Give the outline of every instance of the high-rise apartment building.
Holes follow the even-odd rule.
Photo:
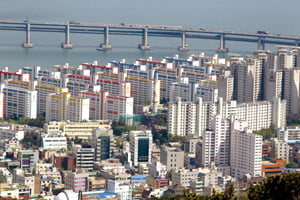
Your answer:
[[[3,111],[2,116],[0,116],[1,117],[5,119],[12,118],[23,118],[25,117],[33,119],[37,117],[37,91],[31,90],[26,90],[21,88],[13,87],[6,87],[4,85],[0,86],[2,87],[0,95],[0,110]]]
[[[68,92],[68,88],[59,88],[58,93],[54,93],[46,95],[46,121],[60,121],[67,120],[71,121],[78,122],[86,120],[89,120],[89,106],[90,100],[87,98],[74,97]]]
[[[233,117],[232,120],[232,126],[230,140],[230,159],[231,175],[240,179],[246,174],[248,174],[253,177],[261,176],[262,154],[262,136],[252,133],[252,130],[247,127],[247,122],[239,120]]]
[[[286,100],[287,108],[287,117],[290,119],[295,118],[299,115],[300,111],[300,106],[299,101],[300,103],[300,68],[286,68],[284,69],[283,82],[283,93],[282,98]]]
[[[265,85],[266,85],[264,93],[265,97],[263,98],[268,101],[272,101],[274,97],[281,98],[282,98],[283,90],[283,70],[276,70],[273,69],[266,71],[265,80]]]
[[[104,91],[100,90],[99,92],[95,92],[83,91],[78,92],[78,95],[83,98],[88,98],[90,99],[89,110],[89,119],[92,120],[100,120],[104,119],[105,101],[105,99],[108,95],[109,97],[109,91]]]
[[[213,126],[211,130],[208,130],[204,131],[202,143],[202,151],[201,149],[202,155],[202,163],[201,165],[206,167],[210,166],[212,162],[216,164],[218,167],[218,165],[229,166],[230,152],[230,130],[231,132],[230,120],[226,118],[222,118],[220,115],[216,115],[213,121]]]
[[[104,115],[103,115],[105,120],[118,121],[120,120],[120,116],[121,117],[125,118],[133,115],[133,97],[126,97],[114,96],[108,95],[110,96],[106,96],[105,101]]]
[[[232,75],[230,75],[230,71],[225,71],[225,74],[218,77],[218,96],[223,98],[225,102],[226,101],[230,101],[233,100],[233,93],[234,79]]]
[[[246,103],[236,104],[236,101],[230,101],[224,102],[222,98],[218,98],[218,102],[203,102],[202,98],[198,98],[196,102],[182,102],[179,97],[176,102],[169,103],[168,116],[168,127],[169,133],[176,135],[184,136],[191,135],[202,136],[204,129],[212,129],[213,118],[218,114],[227,119],[229,116],[234,115],[239,119],[248,121],[250,127],[254,130],[259,130],[263,128],[269,128],[272,123],[278,127],[283,127],[286,125],[285,114],[285,101],[277,98],[272,101],[274,102],[264,101],[259,101]]]

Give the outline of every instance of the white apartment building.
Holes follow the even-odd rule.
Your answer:
[[[296,61],[299,61],[299,48],[295,47],[292,47],[289,49],[288,50],[286,46],[278,46],[277,52],[278,58],[278,69],[282,69],[291,68],[299,67],[299,62]]]
[[[54,93],[46,95],[46,121],[58,121],[67,120],[71,121],[78,122],[86,120],[89,120],[89,105],[90,101],[88,98],[72,97],[71,98],[71,93],[69,93],[67,88],[63,88],[58,91],[58,93]]]
[[[289,158],[290,146],[289,146],[287,141],[281,141],[277,139],[274,139],[274,145],[273,143],[275,150],[275,158],[277,159],[281,159],[287,162],[289,162]]]
[[[228,101],[233,100],[233,93],[234,79],[232,75],[230,75],[230,71],[226,71],[224,75],[220,75],[218,78],[218,96],[223,98],[225,100],[223,101]]]
[[[124,97],[114,96],[106,96],[105,102],[104,117],[105,120],[118,121],[120,120],[120,117],[125,117],[125,118],[133,115],[133,97],[128,97],[122,96]]]
[[[89,120],[100,120],[104,119],[105,102],[105,98],[108,96],[109,96],[109,91],[105,91],[101,90],[99,92],[95,92],[83,91],[78,92],[78,95],[83,98],[88,98],[90,99],[89,116]]]
[[[7,119],[10,118],[22,118],[26,117],[28,118],[35,119],[37,116],[37,91],[31,90],[25,90],[21,88],[9,87],[5,87],[3,84],[2,86],[0,98],[0,111],[4,111],[0,117]]]
[[[200,97],[204,100],[202,101],[211,102],[216,102],[218,97],[218,83],[217,81],[209,80],[201,80],[196,84],[195,85],[195,90],[194,99],[198,98],[196,97]]]
[[[273,124],[275,128],[281,128],[286,127],[287,120],[286,118],[287,114],[286,107],[286,100],[282,100],[279,98],[275,98],[274,96],[273,101],[273,109],[272,124]]]
[[[161,81],[161,89],[160,93],[161,95],[161,99],[168,99],[170,95],[170,86],[173,82],[177,82],[178,80],[178,76],[176,70],[164,68],[156,68],[155,71],[155,75],[159,81],[160,79]]]
[[[257,102],[253,102],[237,104],[237,106],[233,108],[231,113],[233,116],[234,114],[237,119],[244,120],[248,122],[248,127],[252,129],[253,130],[259,130],[265,128],[269,128],[270,126],[273,122],[273,113],[274,111],[272,102],[266,101],[259,101]]]
[[[177,82],[171,83],[170,88],[169,101],[171,102],[175,102],[177,99],[177,97],[181,97],[181,100],[184,102],[188,101],[192,101],[192,90],[193,86],[191,83],[190,85],[187,77],[183,78],[181,78],[181,82]]]
[[[281,129],[277,130],[277,136],[278,140],[282,141],[295,140],[300,140],[300,127],[296,126],[291,126],[287,127],[285,129]]]
[[[92,62],[94,63],[84,63],[81,65],[84,69],[88,69],[90,72],[90,74],[97,74],[99,72],[109,74],[118,74],[119,70],[117,67],[113,67],[108,64],[107,66],[99,65],[97,61]]]
[[[4,81],[5,85],[9,87],[21,88],[24,89],[29,90],[31,89],[30,85],[31,87],[31,82],[23,81],[8,79]]]
[[[191,135],[195,135],[199,136],[202,135],[197,123],[197,116],[201,113],[202,105],[202,99],[198,99],[200,100],[195,103],[193,102],[182,102],[181,98],[177,96],[177,101],[172,103],[169,103],[168,114],[168,131],[170,134],[184,136]]]
[[[261,176],[262,154],[262,136],[258,135],[252,133],[252,130],[247,127],[247,122],[239,120],[233,117],[232,120],[232,128],[230,140],[230,158],[231,176],[241,179],[245,174],[249,174],[253,177]]]
[[[223,102],[223,98],[218,98],[218,102],[203,102],[202,98],[198,98],[196,102],[182,102],[179,97],[176,102],[169,103],[168,116],[168,132],[177,135],[185,136],[189,135],[202,136],[204,129],[212,129],[212,124],[214,116],[218,114],[223,118],[227,118],[234,114],[239,119],[248,121],[249,127],[253,130],[259,130],[263,128],[269,128],[272,123],[277,127],[285,127],[286,123],[285,112],[285,100],[276,99],[272,102],[266,101],[259,101],[246,103],[236,104],[236,101],[231,101]]]
[[[265,95],[264,99],[268,101],[271,101],[275,98],[273,97],[281,98],[282,94],[283,86],[283,70],[275,70],[274,69],[266,71],[265,84],[265,89],[264,93]]]
[[[134,96],[134,103],[137,104],[142,104],[146,101],[148,101],[150,103],[152,103],[154,97],[154,93],[155,95],[159,95],[160,93],[160,82],[156,80],[147,79],[143,78],[135,77],[125,77],[125,81],[131,83],[132,87],[132,91],[131,92],[133,98]]]
[[[65,82],[66,82],[70,81],[75,82],[86,84],[91,84],[93,80],[90,76],[86,76],[73,74],[67,74],[64,76]]]
[[[8,71],[8,67],[3,67],[5,68],[1,69],[0,74],[0,82],[1,82],[5,80],[10,79],[14,80],[21,81],[29,82],[30,80],[30,74],[26,74],[21,72],[23,71],[19,70],[16,72],[14,72]]]
[[[37,85],[36,84],[35,89],[38,93],[38,114],[45,115],[46,113],[46,95],[48,94],[55,93],[57,90],[57,88],[53,86],[43,85]]]
[[[38,78],[38,83],[39,85],[43,85],[53,87],[59,88],[62,87],[62,82],[60,78],[60,76],[58,77],[53,78],[55,77],[53,77],[43,76]],[[60,72],[55,72],[58,73]]]
[[[51,134],[45,134],[43,137],[43,149],[46,150],[63,150],[61,149],[67,150],[67,140],[65,136],[63,135],[58,135],[60,134],[55,135]]]
[[[288,68],[284,69],[284,75],[283,100],[284,98],[287,102],[286,104],[287,106],[287,117],[291,119],[297,117],[299,114],[300,107],[299,103],[300,99],[300,68]]]
[[[167,170],[166,165],[165,165],[158,161],[153,162],[148,164],[149,168],[149,175],[153,177],[158,177],[165,178],[166,174],[167,174]]]
[[[204,133],[202,143],[202,161],[201,165],[205,167],[209,167],[212,162],[216,164],[217,166],[220,165],[227,166],[229,165],[230,157],[230,135],[231,127],[230,125],[231,123],[229,119],[223,118],[219,115],[216,115],[213,121],[213,126],[211,130],[206,130]]]
[[[89,86],[89,84],[82,83],[80,82],[73,81],[69,81],[65,83],[64,87],[67,87],[69,90],[69,92],[75,95],[77,95],[78,92],[83,90],[87,90]]]
[[[202,168],[202,170],[199,170],[198,179],[198,180],[203,181],[203,185],[204,187],[208,187],[210,185],[218,185],[218,179],[223,176],[222,172],[220,171],[212,165],[210,168]]]
[[[66,107],[67,113],[65,120],[74,121],[79,121],[77,122],[89,120],[89,109],[90,99],[86,98],[75,97],[71,97],[67,99],[67,105]]]
[[[132,95],[132,83],[128,82],[123,82],[110,80],[104,79],[97,79],[96,85],[101,85],[101,90],[105,90],[110,92],[111,95],[122,96],[127,97],[131,97]]]
[[[119,195],[120,200],[131,200],[132,198],[132,190],[131,185],[130,183],[116,180],[107,180],[107,192],[111,192],[116,193]]]
[[[190,186],[190,181],[192,180],[196,180],[198,179],[199,169],[193,169],[191,170],[183,168],[179,168],[181,169],[176,169],[172,171],[172,184],[179,184],[183,186],[188,187]]]
[[[71,94],[72,93],[69,93],[67,88],[59,88],[57,92],[58,93],[54,93],[48,94],[46,96],[46,121],[61,121],[66,120],[67,110],[66,105],[67,107],[67,99],[70,98]]]

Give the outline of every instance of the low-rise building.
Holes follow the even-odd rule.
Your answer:
[[[270,176],[277,175],[281,175],[283,173],[284,169],[284,160],[277,160],[275,161],[263,161],[262,163],[261,176],[265,177]]]
[[[53,121],[49,122],[44,125],[44,131],[48,134],[60,132],[64,134],[67,138],[71,139],[71,138],[75,139],[75,137],[77,137],[81,139],[87,139],[92,136],[92,133],[94,129],[103,129],[101,128],[110,129],[111,127],[111,121],[105,120],[97,120],[93,121],[85,121],[79,122],[59,121]]]
[[[164,144],[161,148],[160,161],[161,159],[162,164],[166,165],[166,169],[168,170],[177,168],[178,169],[183,167],[184,165],[184,151],[176,147],[172,147],[165,145]]]
[[[89,175],[87,173],[75,172],[70,172],[66,174],[64,178],[65,185],[65,189],[68,190],[72,190],[75,192],[83,191],[87,191],[89,187],[88,186],[88,179]]]
[[[45,134],[43,137],[43,149],[48,150],[67,150],[67,141],[66,137],[62,134],[55,134],[57,135],[51,134]]]

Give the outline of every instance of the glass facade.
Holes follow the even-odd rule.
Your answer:
[[[149,160],[149,139],[147,138],[142,138],[138,140],[138,162],[148,162]]]
[[[101,138],[101,160],[105,160],[110,158],[110,136],[106,135],[108,136],[103,136],[99,137]]]

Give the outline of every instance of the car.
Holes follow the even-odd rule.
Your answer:
[[[256,34],[269,34],[265,31],[260,30],[256,32],[258,33]]]
[[[81,24],[78,22],[74,21],[70,21],[69,24]]]

